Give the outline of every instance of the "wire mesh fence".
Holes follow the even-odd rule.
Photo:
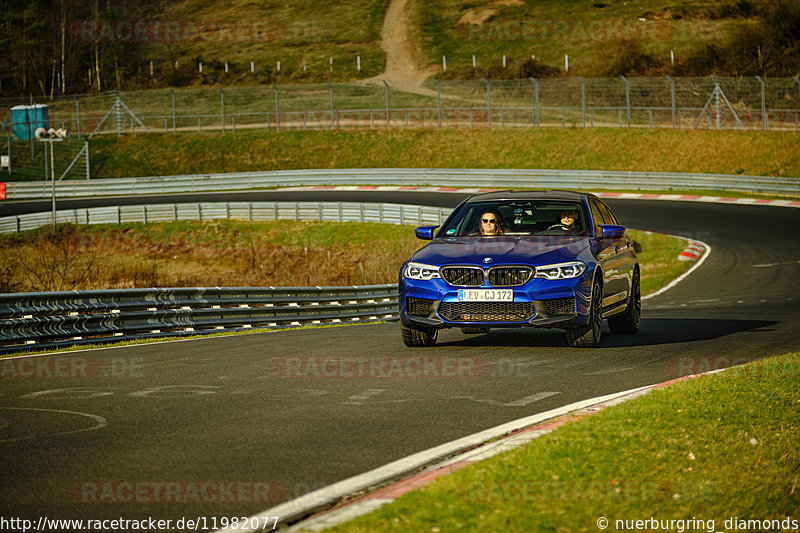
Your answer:
[[[285,130],[391,128],[570,127],[634,127],[688,129],[732,129],[754,131],[798,131],[800,120],[800,78],[722,78],[714,76],[701,78],[561,78],[504,80],[430,80],[421,86],[396,82],[325,83],[308,85],[271,85],[114,92],[39,100],[33,98],[0,100],[0,118],[8,133],[13,125],[10,108],[17,104],[44,103],[49,107],[51,125],[85,136],[154,132],[233,132],[250,129]]]

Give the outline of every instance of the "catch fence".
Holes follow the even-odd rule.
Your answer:
[[[49,105],[51,125],[87,137],[101,134],[209,132],[233,133],[256,128],[275,131],[298,130],[407,128],[566,127],[633,127],[687,129],[728,129],[754,131],[800,130],[800,78],[730,78],[713,76],[698,78],[561,78],[502,80],[430,80],[421,86],[405,83],[370,82],[298,85],[275,85],[110,92],[94,95],[67,96],[50,99],[0,99],[0,118],[7,127],[11,124],[10,108],[14,105],[40,103]]]

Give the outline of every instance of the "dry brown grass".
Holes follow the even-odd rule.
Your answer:
[[[381,229],[359,227],[358,236],[346,231],[351,225],[290,222],[257,224],[233,222],[208,222],[192,224],[184,223],[95,227],[60,226],[56,232],[49,230],[0,239],[0,292],[106,289],[163,286],[287,286],[358,285],[396,282],[398,266],[417,248],[419,243],[410,228],[373,225]],[[370,243],[362,239],[371,236]]]

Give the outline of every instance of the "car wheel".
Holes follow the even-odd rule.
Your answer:
[[[435,345],[438,335],[438,330],[434,328],[418,328],[401,325],[401,333],[404,344],[409,347],[427,347]]]
[[[593,348],[599,346],[602,333],[602,313],[601,309],[602,301],[602,290],[599,282],[595,281],[593,287],[590,307],[589,312],[589,320],[586,325],[570,328],[566,330],[566,336],[567,344],[572,347],[584,347]]]
[[[464,327],[460,330],[465,334],[484,334],[489,332],[491,328],[485,327]]]
[[[641,304],[640,281],[639,271],[635,271],[632,281],[630,300],[629,299],[628,307],[624,314],[614,317],[608,319],[609,327],[612,333],[631,334],[637,333],[639,329],[641,317]]]

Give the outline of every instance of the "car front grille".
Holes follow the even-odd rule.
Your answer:
[[[533,274],[533,268],[525,266],[492,267],[488,270],[488,274],[483,268],[466,266],[446,266],[441,269],[441,275],[444,280],[451,285],[465,287],[481,287],[488,276],[488,282],[490,286],[504,287],[519,286],[524,284],[529,281]]]
[[[532,268],[523,266],[519,267],[498,267],[490,269],[488,273],[488,281],[491,286],[520,286],[527,282],[531,277],[533,272]]]
[[[440,272],[443,279],[448,283],[455,286],[480,287],[484,281],[484,272],[482,268],[478,267],[443,267]]]
[[[531,319],[535,314],[535,309],[533,303],[527,302],[442,302],[439,307],[439,313],[446,321],[461,322],[522,322]]]
[[[428,316],[431,314],[435,300],[411,297],[408,297],[406,301],[406,311],[408,315],[424,316]]]

